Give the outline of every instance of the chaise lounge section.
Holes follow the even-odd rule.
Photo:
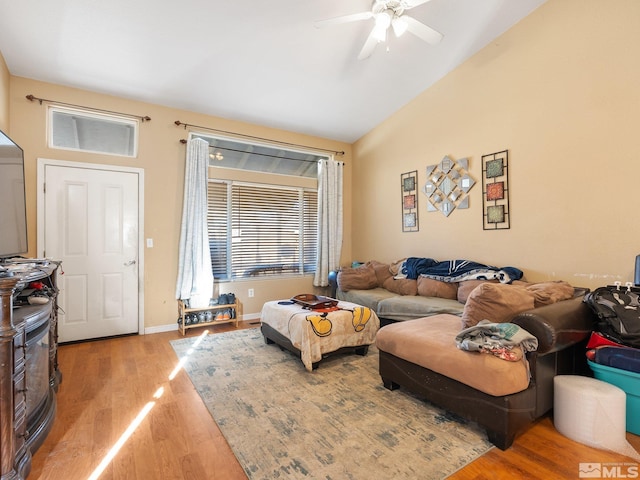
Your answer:
[[[516,436],[534,421],[550,411],[553,406],[553,379],[555,375],[580,373],[588,375],[584,352],[585,346],[595,321],[593,314],[582,301],[584,290],[577,289],[573,298],[534,308],[517,314],[508,320],[534,335],[538,341],[537,351],[527,353],[521,362],[508,362],[490,354],[464,351],[457,348],[454,337],[461,331],[461,317],[449,314],[440,314],[415,320],[390,324],[380,329],[376,341],[379,352],[379,370],[384,386],[391,390],[402,387],[449,411],[485,427],[490,442],[504,450],[511,446]]]
[[[491,274],[503,275],[504,270],[491,267],[487,277],[457,281],[447,278],[419,275],[415,278],[403,278],[401,274],[410,260],[415,265],[424,265],[424,260],[413,257],[392,264],[370,261],[356,268],[346,268],[329,276],[335,298],[365,305],[377,312],[382,327],[377,334],[376,342],[379,352],[379,370],[385,387],[392,390],[402,387],[451,412],[477,423],[486,429],[489,440],[501,449],[509,448],[518,434],[534,421],[549,412],[553,405],[553,379],[556,375],[577,374],[590,375],[584,354],[586,343],[594,327],[595,317],[582,300],[588,290],[574,287],[563,281],[531,283],[520,280],[490,278]],[[476,325],[483,320],[496,323],[513,323],[537,338],[537,350],[528,352],[518,351],[521,360],[513,363],[489,354],[460,350],[456,344],[456,336],[464,329]],[[480,265],[474,262],[450,261],[448,267],[466,264]],[[506,266],[507,274],[520,271]]]

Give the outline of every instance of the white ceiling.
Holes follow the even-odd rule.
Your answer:
[[[442,42],[434,47],[407,33],[398,39],[390,35],[387,44],[378,45],[372,57],[361,61],[356,59],[373,24],[373,19],[320,29],[313,26],[316,20],[370,10],[371,0],[64,0],[0,0],[0,48],[11,74],[118,96],[352,143],[547,0],[434,0],[410,10],[410,15],[444,34]]]

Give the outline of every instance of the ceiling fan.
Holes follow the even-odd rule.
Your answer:
[[[426,3],[431,0],[373,0],[371,11],[364,12],[341,16],[315,22],[316,27],[323,27],[363,20],[374,19],[375,24],[358,56],[360,60],[367,58],[372,54],[377,44],[386,41],[387,31],[391,27],[397,37],[408,31],[428,43],[433,45],[439,43],[444,36],[432,28],[405,14],[405,11]]]

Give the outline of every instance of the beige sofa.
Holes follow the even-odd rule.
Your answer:
[[[551,303],[559,300],[571,298],[574,288],[565,282],[545,282],[541,284],[532,284],[519,280],[509,285],[523,288],[507,289],[497,280],[466,280],[458,282],[446,282],[420,276],[416,279],[397,278],[402,261],[389,264],[373,260],[354,268],[344,268],[329,275],[329,282],[332,288],[330,295],[335,298],[369,307],[377,313],[382,325],[399,321],[411,320],[446,313],[463,317],[464,323],[469,323],[464,319],[489,312],[493,315],[498,315],[502,318],[532,308],[536,305]],[[493,288],[485,287],[479,291],[475,291],[478,286],[487,284],[503,286]],[[473,291],[472,302],[467,306],[468,300]]]
[[[348,301],[368,307],[375,311],[383,324],[393,321],[403,321],[441,313],[462,314],[468,288],[463,287],[458,298],[458,286],[449,286],[442,282],[433,281],[426,278],[415,280],[393,278],[397,272],[397,265],[374,261],[370,261],[356,268],[344,268],[337,272],[331,272],[329,276],[329,282],[332,288],[331,296],[340,300]]]

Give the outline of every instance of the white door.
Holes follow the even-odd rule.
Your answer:
[[[60,289],[58,330],[59,341],[64,342],[134,333],[139,332],[139,290],[138,286],[139,246],[138,173],[99,168],[83,167],[44,164],[42,176],[44,181],[43,244],[46,257],[62,261],[62,274],[57,278]]]

